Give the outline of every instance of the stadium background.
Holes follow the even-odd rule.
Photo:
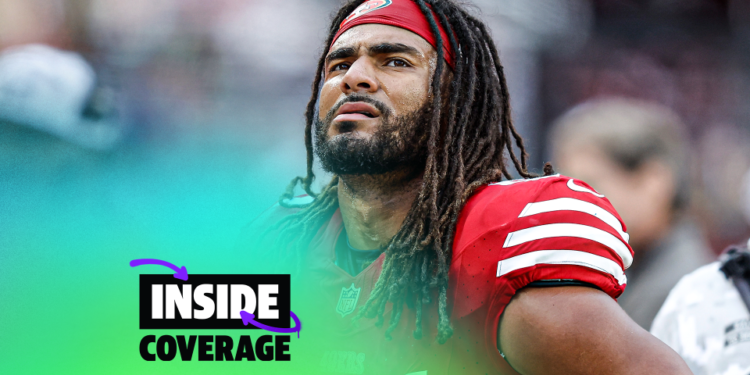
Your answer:
[[[304,173],[303,121],[302,114],[330,13],[339,1],[273,0],[0,0],[0,50],[30,43],[41,43],[80,53],[94,67],[100,88],[108,93],[122,131],[116,143],[95,152],[19,124],[0,122],[0,363],[3,373],[109,373],[211,371],[249,371],[248,365],[205,363],[144,363],[137,354],[137,341],[148,332],[137,330],[137,274],[164,271],[157,268],[132,269],[126,264],[134,258],[156,258],[187,266],[191,273],[259,273],[263,265],[239,264],[229,259],[241,227],[274,202],[292,177]],[[573,105],[594,97],[620,95],[657,101],[678,111],[690,129],[693,191],[692,210],[701,221],[715,251],[750,234],[744,212],[743,181],[750,164],[750,5],[742,0],[621,0],[615,1],[553,0],[475,0],[483,18],[491,25],[507,72],[516,124],[529,142],[533,165],[538,170],[547,159],[546,134],[551,121]],[[283,372],[283,364],[254,363],[252,368],[262,373],[272,368]]]

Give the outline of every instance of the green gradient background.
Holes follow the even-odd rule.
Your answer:
[[[250,332],[252,339],[268,332],[257,330],[138,330],[138,274],[143,273],[169,273],[166,268],[155,266],[128,267],[129,260],[140,258],[155,258],[186,266],[189,273],[264,273],[261,265],[236,261],[233,252],[241,227],[273,203],[290,179],[301,171],[289,170],[287,165],[303,165],[304,157],[295,152],[268,151],[265,156],[232,148],[126,147],[112,154],[104,155],[69,148],[50,138],[23,139],[23,134],[14,144],[29,147],[0,147],[0,373],[9,374],[135,374],[247,373],[266,374],[307,373],[299,369],[311,364],[303,359],[299,343],[313,338],[292,336],[290,346],[292,362],[197,362],[197,349],[193,361],[149,362],[140,358],[138,347],[141,337],[151,335],[229,334],[236,341],[241,334]],[[303,322],[314,317],[300,316]]]

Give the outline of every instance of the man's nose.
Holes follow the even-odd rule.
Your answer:
[[[374,74],[374,68],[367,57],[362,57],[353,62],[353,64],[348,69],[341,82],[341,91],[347,94],[358,92],[364,92],[373,93],[379,90],[379,86]]]

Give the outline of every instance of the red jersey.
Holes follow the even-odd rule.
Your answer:
[[[374,319],[361,318],[358,325],[351,323],[358,308],[366,302],[381,270],[384,254],[355,277],[335,265],[335,246],[344,227],[339,210],[315,235],[292,277],[292,308],[303,322],[302,338],[290,344],[300,346],[306,373],[427,375],[446,374],[481,374],[490,373],[515,374],[502,357],[496,346],[498,325],[501,314],[515,293],[532,282],[547,281],[575,281],[593,285],[616,299],[623,291],[627,282],[623,271],[633,261],[625,226],[608,200],[582,181],[558,175],[534,179],[505,181],[480,188],[468,201],[460,215],[455,235],[449,278],[449,301],[454,334],[443,346],[436,342],[437,308],[435,302],[423,307],[423,337],[420,341],[411,336],[415,326],[415,312],[406,307],[391,342],[385,339],[385,330],[389,322],[391,303],[387,305],[384,325],[376,328]],[[248,232],[249,240],[258,233],[257,224]],[[274,214],[288,214],[288,210],[277,208]]]

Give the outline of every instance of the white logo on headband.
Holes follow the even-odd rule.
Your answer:
[[[368,0],[359,6],[341,23],[340,27],[342,27],[349,22],[363,15],[368,13],[388,6],[392,4],[392,0]]]

